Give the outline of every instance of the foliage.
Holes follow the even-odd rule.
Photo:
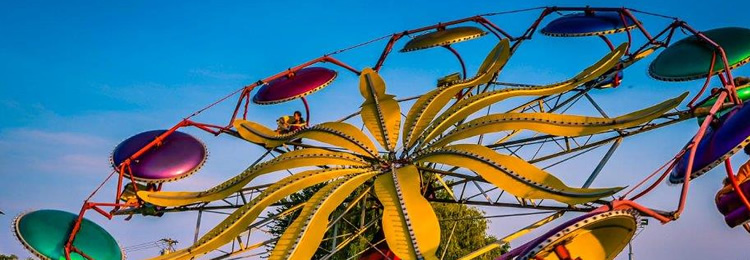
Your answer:
[[[489,222],[487,219],[483,218],[484,212],[474,207],[456,203],[431,203],[434,210],[440,221],[441,231],[441,244],[437,252],[444,255],[443,259],[457,259],[474,251],[498,239],[493,236],[486,234]],[[507,244],[500,248],[492,250],[475,259],[494,259],[498,256],[510,250],[510,245]],[[441,186],[433,186],[438,188],[433,189],[433,196],[439,199],[453,199]],[[427,173],[424,178],[428,181],[436,177]],[[452,185],[453,181],[447,181],[447,185]]]
[[[358,203],[352,207],[348,214],[345,214],[343,219],[326,233],[324,240],[320,245],[318,250],[312,259],[319,259],[326,255],[344,240],[349,237],[367,222],[377,218],[377,205],[371,200],[367,200],[363,206],[367,209],[376,209],[374,210],[365,210],[363,216],[362,211],[363,203]],[[368,248],[368,241],[372,240],[376,234],[372,231],[379,229],[379,220],[376,223],[359,237],[340,250],[332,259],[346,259],[346,256],[358,254]],[[268,215],[275,215],[285,211],[292,207],[308,200],[317,191],[326,184],[318,184],[291,195],[280,203],[282,205]],[[273,220],[268,231],[275,237],[280,237],[288,225],[292,223],[299,214],[299,210],[294,213],[279,219]],[[339,216],[349,204],[355,195],[364,191],[362,187],[358,191],[354,192],[352,196],[335,211],[331,216]],[[270,244],[266,246],[269,251],[276,245]],[[336,235],[336,239],[332,238]]]
[[[10,255],[0,254],[0,260],[16,260],[20,259],[19,257],[13,254]],[[29,257],[25,259],[28,260],[33,260],[33,258]]]
[[[439,258],[447,248],[443,259],[457,259],[474,251],[488,244],[497,240],[494,236],[486,235],[488,225],[488,221],[483,218],[483,212],[475,208],[463,204],[451,203],[431,203],[440,221],[441,231],[441,244],[438,250]],[[500,249],[495,249],[475,259],[493,259],[500,255]],[[507,252],[509,247],[507,245],[502,252]]]
[[[444,259],[456,259],[496,240],[496,237],[486,235],[489,222],[483,218],[484,212],[474,207],[461,204],[447,203],[431,203],[440,221],[441,231],[441,244],[438,250],[438,257],[444,254]],[[364,203],[360,202],[353,206],[335,226],[329,229],[313,259],[319,259],[326,255],[344,240],[353,236],[362,227],[367,225],[373,221],[372,226],[341,249],[329,259],[347,259],[354,255],[358,255],[369,248],[370,244],[377,243],[383,239],[379,218],[381,207],[375,198],[369,197]],[[308,200],[314,193],[326,184],[319,184],[296,193],[285,199],[275,211],[269,212],[269,216],[283,212],[292,207]],[[280,237],[286,228],[296,217],[299,211],[271,222],[269,232],[275,237]],[[332,214],[333,218],[340,215],[361,192],[365,192],[368,185],[364,185],[358,191],[353,193],[342,206]],[[493,259],[510,248],[507,245],[501,249],[495,249],[477,259]],[[449,198],[446,192],[438,190],[430,193],[434,196],[440,198]],[[270,244],[266,247],[270,251],[275,245]],[[455,224],[454,236],[449,239]],[[447,251],[443,252],[447,247]]]

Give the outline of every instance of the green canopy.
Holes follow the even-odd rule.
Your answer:
[[[714,48],[694,35],[692,35],[671,45],[662,52],[659,55],[650,65],[649,72],[651,76],[659,80],[672,81],[684,81],[697,79],[707,77],[711,62]],[[715,29],[703,32],[703,34],[723,48],[726,54],[730,68],[731,69],[742,65],[750,60],[750,29],[735,27],[728,27]],[[722,61],[721,56],[717,55],[715,65],[711,75],[721,72],[725,69]]]
[[[38,210],[23,214],[16,218],[14,222],[14,232],[18,238],[28,250],[43,259],[53,259],[58,260],[65,259],[64,246],[75,221],[78,216],[68,212],[56,210]],[[87,219],[83,219],[81,227],[76,236],[73,244],[75,247],[94,259],[101,260],[117,260],[124,259],[123,252],[115,240],[108,232],[98,225]],[[71,253],[71,259],[85,259],[82,255]]]

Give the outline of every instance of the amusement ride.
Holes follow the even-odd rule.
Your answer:
[[[723,164],[728,178],[716,196],[716,205],[730,227],[742,226],[750,232],[749,165],[735,174],[730,158],[750,143],[750,109],[742,104],[750,95],[750,79],[732,76],[732,70],[750,61],[750,29],[730,27],[699,31],[681,19],[627,8],[543,7],[513,11],[483,14],[395,33],[318,57],[243,87],[183,119],[169,129],[143,132],[122,141],[110,157],[114,169],[75,213],[49,209],[26,212],[14,218],[13,231],[25,248],[41,259],[125,259],[124,250],[106,230],[85,217],[98,213],[109,219],[199,212],[195,240],[185,244],[167,239],[135,246],[139,248],[166,245],[153,259],[190,259],[210,256],[214,259],[232,259],[250,255],[270,244],[269,259],[311,259],[325,238],[339,240],[323,259],[332,257],[368,229],[382,229],[383,239],[371,242],[368,250],[382,259],[441,259],[441,236],[442,231],[432,205],[439,202],[489,207],[524,209],[544,217],[461,258],[481,257],[536,229],[548,231],[494,258],[501,259],[614,259],[630,242],[647,218],[665,224],[680,219],[692,180]],[[522,44],[539,34],[551,37],[599,37],[610,51],[571,78],[544,85],[498,82],[498,78]],[[701,127],[674,157],[645,178],[616,187],[590,187],[621,143],[634,136],[688,120],[697,120]],[[182,130],[193,127],[218,138],[230,138],[260,146],[266,152],[236,176],[203,191],[164,191],[163,187],[197,173],[206,161],[208,151],[203,142]],[[442,48],[454,54],[461,71],[441,78],[431,90],[412,98],[391,96],[386,79],[378,74],[388,58],[401,52],[416,52],[430,48]],[[625,78],[625,71],[634,63],[655,54],[647,73],[657,81],[699,81],[693,94],[686,93],[618,116],[608,114],[595,100],[596,92],[617,88]],[[352,73],[359,78],[358,91],[362,104],[334,122],[315,122],[307,101],[317,91],[336,83],[337,73]],[[583,185],[567,183],[541,167],[539,163],[559,164],[600,147],[608,147]],[[276,127],[255,122],[248,111],[251,105],[270,105],[300,100],[306,109],[294,116],[280,119]],[[475,72],[470,72],[455,45],[481,37],[492,38],[494,43]],[[673,209],[655,209],[637,202],[665,181],[681,192]],[[491,21],[504,13],[538,13],[537,19],[520,35],[511,35]],[[337,58],[337,54],[380,43],[385,45],[370,67],[356,68]],[[296,215],[280,237],[263,241],[251,241],[251,231],[268,225],[273,219]],[[234,101],[226,123],[197,122],[194,117],[219,103]],[[262,218],[290,195],[316,185],[320,187],[308,200]],[[229,211],[222,222],[200,235],[200,215],[216,210]],[[598,116],[568,114],[568,109],[579,101],[590,103]],[[636,15],[667,19],[668,27],[648,30]],[[525,101],[506,112],[493,112],[490,107],[511,98]],[[257,178],[277,172],[289,172],[288,176],[264,183]],[[117,193],[102,199],[98,192],[103,185],[115,185]],[[357,232],[341,235],[335,233],[334,225],[351,225]],[[552,228],[548,224],[564,215],[576,216]],[[626,34],[625,42],[612,42],[613,34]],[[346,214],[361,216],[357,224],[346,220]],[[711,87],[711,79],[719,79],[720,87]],[[680,31],[688,35],[677,40]],[[434,196],[438,191],[449,196]],[[349,259],[360,258],[363,251]]]

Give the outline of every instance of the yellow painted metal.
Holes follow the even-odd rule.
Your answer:
[[[402,210],[411,220],[411,227],[413,234],[413,240],[417,247],[417,252],[426,259],[432,259],[437,251],[440,241],[440,226],[436,215],[431,205],[424,197],[421,192],[421,176],[415,165],[408,165],[397,169],[392,173],[401,200]]]
[[[230,242],[247,229],[268,206],[292,194],[310,186],[345,176],[371,175],[378,172],[369,171],[362,169],[350,169],[332,168],[334,169],[314,170],[301,172],[285,178],[273,184],[250,202],[237,209],[219,224],[200,238],[197,242],[188,248],[176,251],[167,255],[154,258],[155,259],[190,259],[199,256],[224,245]]]
[[[439,148],[428,149],[415,156],[419,162],[432,162],[462,167],[472,170],[487,181],[513,195],[525,199],[551,199],[571,205],[589,202],[614,194],[622,189],[622,187],[608,188],[578,188],[570,187],[554,176],[517,157],[499,154],[491,149],[480,145],[472,144],[460,144]]]
[[[389,95],[385,93],[386,87],[385,83],[378,73],[370,68],[365,68],[360,75],[360,92],[365,100],[361,107],[361,118],[366,127],[379,143],[383,147],[389,151],[394,151],[398,140],[401,121],[401,113],[399,105],[393,95]]]
[[[382,225],[383,231],[385,235],[388,246],[399,258],[407,260],[417,259],[409,232],[408,227],[401,209],[400,202],[396,191],[394,182],[391,174],[384,174],[377,177],[375,181],[374,187],[377,198],[383,206]]]
[[[630,59],[626,60],[623,64],[623,68],[625,68],[642,59],[649,56],[655,52],[658,48],[661,48],[661,46],[653,46],[648,48],[647,48],[642,51],[638,53]]]
[[[488,33],[479,28],[471,26],[464,26],[460,27],[453,27],[431,32],[417,36],[408,42],[400,52],[405,52],[419,50],[433,47],[449,45],[455,43],[474,39],[485,35]]]
[[[451,187],[447,185],[447,184],[440,174],[436,173],[434,175],[439,182],[443,187],[447,193],[451,196],[452,199],[457,201],[457,199]]]
[[[571,79],[566,81],[550,85],[533,87],[510,88],[482,93],[462,100],[458,102],[440,115],[429,127],[426,131],[427,134],[423,142],[428,142],[436,137],[452,125],[472,114],[490,105],[512,97],[521,96],[539,96],[556,94],[568,91],[584,83],[594,80],[613,68],[620,62],[620,59],[627,49],[627,44],[624,43],[591,66]]]
[[[542,133],[559,136],[578,136],[594,134],[616,129],[632,127],[655,119],[679,105],[689,93],[685,92],[681,95],[647,108],[614,118],[609,118],[543,113],[506,113],[483,116],[460,125],[432,143],[429,147],[440,147],[456,141],[479,135],[509,130],[530,130]]]
[[[555,213],[521,229],[502,238],[494,242],[470,253],[458,259],[461,260],[470,260],[478,257],[494,249],[499,248],[508,243],[548,223],[562,216],[566,212],[562,211],[559,211]]]
[[[356,156],[348,153],[336,152],[315,148],[307,148],[286,153],[278,157],[263,163],[250,167],[238,175],[210,189],[200,192],[191,192],[139,191],[138,196],[143,200],[149,203],[160,206],[180,206],[200,202],[207,202],[222,199],[241,189],[256,177],[266,174],[278,171],[302,167],[330,165],[340,166],[363,167],[370,166],[367,162]]]
[[[638,53],[634,56],[629,59],[624,60],[618,68],[618,70],[623,70],[638,61],[654,53],[656,49],[661,47],[650,47]],[[503,137],[494,143],[499,144],[504,142],[523,131],[513,131],[513,132]],[[611,82],[610,84],[599,86],[597,87],[604,89],[604,88],[615,87]],[[515,110],[510,112],[517,112],[531,104],[527,104],[526,106],[519,107]],[[544,110],[544,107],[540,105],[540,109]],[[610,73],[618,73],[614,71]],[[542,99],[538,102],[542,103]]]
[[[235,128],[242,138],[248,141],[253,143],[262,145],[266,147],[276,147],[282,145],[284,141],[273,141],[266,137],[274,137],[278,135],[275,131],[261,124],[251,121],[238,119],[233,122],[234,129]]]
[[[472,78],[433,90],[423,95],[416,101],[407,114],[406,119],[404,123],[403,140],[405,148],[411,148],[418,139],[424,130],[440,111],[446,105],[461,91],[466,88],[470,88],[490,82],[494,76],[505,66],[510,56],[510,48],[508,39],[502,39],[492,50],[485,59],[479,69],[476,75]]]
[[[517,130],[516,130],[509,133],[496,141],[495,142],[494,144],[499,144],[504,142],[517,135],[521,133],[523,131]]]
[[[330,214],[349,196],[362,184],[369,179],[375,176],[379,172],[369,172],[337,180],[330,183],[314,194],[306,203],[305,207],[301,210],[300,214],[286,229],[277,242],[269,258],[270,260],[293,259],[311,259],[323,238],[328,226]]]
[[[561,245],[565,247],[571,255],[571,259],[595,259],[610,260],[615,258],[631,240],[637,229],[638,220],[637,213],[629,210],[616,210],[607,212],[599,213],[580,221],[553,235],[548,240],[542,241],[539,245],[524,256],[520,256],[516,259],[534,259],[557,260],[559,259],[554,252],[554,248]]]
[[[250,121],[238,119],[234,121],[234,126],[238,131],[241,137],[251,142],[261,144],[268,148],[277,147],[289,141],[301,138],[305,138],[347,149],[356,153],[373,158],[378,156],[377,149],[367,135],[351,124],[340,122],[328,122],[308,127],[286,134],[279,134],[269,128],[257,123]]]
[[[384,174],[378,177],[375,182],[375,191],[378,199],[384,207],[382,222],[383,230],[389,247],[399,258],[407,260],[414,259],[438,259],[435,255],[440,241],[440,228],[438,220],[430,204],[422,195],[420,191],[420,176],[416,166],[411,165],[393,170],[392,174]]]
[[[124,187],[120,197],[120,200],[126,202],[132,203],[136,203],[138,198],[137,199],[137,195],[135,192],[134,185],[137,186],[138,191],[139,190],[146,190],[148,189],[146,185],[145,184],[137,183],[129,183],[124,186]]]

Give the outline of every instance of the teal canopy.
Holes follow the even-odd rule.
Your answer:
[[[677,42],[671,45],[662,52],[659,55],[650,65],[649,72],[651,76],[659,80],[672,81],[684,81],[697,79],[707,77],[711,62],[714,50],[712,46],[693,35]],[[722,47],[725,51],[730,69],[737,67],[744,64],[750,60],[750,29],[735,27],[728,27],[715,29],[703,32],[703,34]],[[721,56],[717,55],[715,65],[711,75],[724,71],[725,67],[721,59]]]
[[[60,260],[65,259],[64,246],[75,221],[78,215],[67,212],[56,210],[39,210],[23,214],[16,218],[14,227],[14,231],[16,235],[26,248],[34,254],[43,259],[51,259]],[[121,249],[115,240],[108,232],[98,225],[87,219],[83,219],[80,229],[76,236],[73,244],[75,247],[94,259],[101,260],[116,260],[125,259]],[[71,259],[81,260],[85,259],[82,255],[71,253]]]

